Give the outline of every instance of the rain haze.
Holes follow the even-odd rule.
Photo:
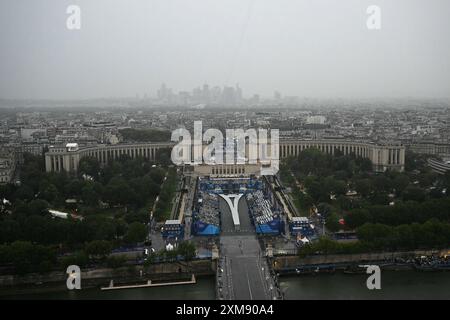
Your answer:
[[[393,1],[365,0],[216,0],[70,0],[2,0],[0,4],[0,98],[17,99],[81,99],[103,97],[131,97],[137,94],[153,96],[161,84],[165,83],[176,91],[188,90],[206,83],[219,86],[239,84],[244,90],[244,95],[272,96],[275,89],[286,95],[323,98],[418,97],[450,97],[450,41],[448,35],[450,28],[450,2],[446,0],[399,0]],[[67,9],[71,4],[81,7],[81,30],[70,30],[66,27]],[[371,4],[381,8],[381,30],[369,30],[366,23],[369,16],[366,11]]]

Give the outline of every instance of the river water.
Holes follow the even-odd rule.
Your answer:
[[[381,276],[381,290],[371,290],[367,289],[366,282],[368,275],[362,274],[347,274],[339,273],[333,274],[309,275],[280,278],[280,286],[285,295],[285,299],[397,299],[450,299],[450,272],[426,272],[404,271],[382,271]]]
[[[398,271],[383,271],[381,275],[381,290],[368,290],[366,286],[367,275],[361,274],[350,275],[341,273],[331,274],[292,276],[280,278],[280,286],[285,295],[285,299],[450,299],[450,272],[430,272]],[[179,300],[202,299],[215,299],[215,281],[213,276],[206,278],[199,278],[195,285],[186,285],[166,287],[145,288],[111,291],[101,291],[97,289],[90,289],[71,291],[38,292],[9,296],[1,295],[0,299],[175,299]]]

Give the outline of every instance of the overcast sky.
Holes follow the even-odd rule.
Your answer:
[[[152,97],[163,82],[176,91],[189,90],[204,83],[221,86],[240,84],[246,97],[256,93],[271,97],[275,89],[286,95],[323,98],[344,97],[348,98],[371,97],[450,97],[450,0],[168,0],[0,0],[0,98],[70,98],[121,97],[147,94]],[[81,7],[81,30],[71,31],[66,28],[66,9],[71,3]],[[381,9],[381,30],[368,30],[366,25],[368,5],[377,4]]]

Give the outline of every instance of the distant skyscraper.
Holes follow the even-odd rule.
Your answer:
[[[251,100],[251,103],[255,104],[259,104],[260,100],[260,98],[259,94],[254,94]]]
[[[167,98],[168,94],[168,91],[166,85],[164,83],[160,86],[162,87],[157,91],[157,95],[158,99],[162,100],[166,98]]]
[[[239,86],[239,84],[236,84],[235,102],[235,103],[239,104],[242,103],[243,96],[242,91],[242,90]]]
[[[203,103],[210,103],[210,92],[208,84],[204,84],[203,86],[202,95]]]
[[[235,90],[233,87],[229,87],[225,86],[222,93],[222,103],[225,105],[235,105]]]
[[[221,97],[221,88],[217,86],[216,86],[211,89],[211,98],[212,102],[217,103],[220,101]]]
[[[281,100],[281,93],[279,91],[275,91],[274,94],[274,100],[278,101]]]

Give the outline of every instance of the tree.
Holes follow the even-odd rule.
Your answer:
[[[96,190],[93,183],[88,183],[82,188],[81,193],[81,198],[86,205],[93,206],[97,206],[100,199],[100,195]]]
[[[330,202],[330,200],[329,193],[325,189],[322,184],[322,183],[316,180],[315,180],[308,184],[307,189],[308,194],[309,194],[316,203],[319,202]]]
[[[326,219],[326,227],[329,231],[334,232],[340,231],[341,227],[339,223],[339,217],[334,213],[330,213]]]
[[[145,240],[147,236],[147,229],[145,225],[141,223],[137,222],[134,222],[130,224],[128,229],[124,237],[124,240],[126,243],[133,244],[145,241]]]
[[[328,217],[329,213],[330,215],[332,211],[332,206],[327,203],[323,203],[323,202],[317,205],[318,212],[324,217]]]
[[[397,195],[400,195],[405,189],[408,185],[409,185],[410,181],[408,176],[404,174],[399,174],[394,178],[392,183]]]
[[[55,254],[52,249],[46,247],[41,245],[34,245],[30,242],[22,241],[16,241],[11,244],[9,248],[8,260],[12,263],[17,273],[20,274],[39,271],[36,267],[40,265],[44,262],[48,262],[46,264],[48,267],[48,263],[52,264],[55,262],[56,258]]]
[[[353,208],[353,204],[352,200],[345,196],[341,195],[337,197],[337,202],[341,210],[349,210]]]
[[[109,203],[113,205],[120,205],[118,204],[124,205],[129,204],[133,199],[134,195],[133,191],[129,186],[126,181],[126,180],[120,177],[115,177],[110,180],[104,191],[104,199]]]
[[[347,193],[348,189],[347,184],[345,181],[339,180],[335,180],[332,191],[333,191],[334,194],[339,196],[340,195],[344,195]]]
[[[353,210],[345,216],[345,221],[347,226],[351,229],[355,229],[360,226],[371,221],[371,216],[368,210],[364,209],[357,209]]]
[[[150,177],[155,183],[160,184],[162,183],[165,175],[165,171],[161,168],[153,168],[150,173]]]
[[[170,131],[165,130],[153,129],[140,129],[126,128],[119,131],[125,141],[136,141],[145,142],[150,141],[157,142],[166,141],[170,141]]]
[[[30,200],[34,198],[34,193],[32,188],[27,185],[24,184],[19,187],[15,193],[14,196],[15,199],[26,200]]]
[[[21,237],[21,227],[18,221],[15,220],[11,218],[8,218],[0,220],[0,243],[9,243],[13,242]]]
[[[61,264],[65,270],[69,265],[77,265],[81,267],[82,267],[88,264],[89,260],[88,256],[83,250],[81,251],[77,251],[70,255],[66,256],[64,256],[61,260]]]
[[[370,198],[372,204],[379,205],[388,205],[391,199],[390,198],[387,193],[382,192],[378,192],[380,193],[374,193]]]
[[[150,210],[146,208],[143,208],[136,212],[131,212],[126,214],[125,217],[126,222],[129,223],[138,222],[145,223],[149,220],[149,216]]]
[[[447,171],[442,178],[444,188],[448,189],[447,190],[447,194],[450,194],[450,171]]]
[[[0,199],[8,199],[8,200],[12,199],[14,193],[16,189],[15,185],[11,184],[3,184],[5,185],[0,185]]]
[[[367,158],[359,158],[359,162],[358,163],[360,167],[360,170],[364,172],[368,172],[372,171],[373,165],[371,160]]]
[[[161,164],[166,166],[172,164],[170,155],[171,153],[170,149],[158,149],[156,153],[156,158],[157,162]]]
[[[110,268],[117,268],[121,267],[125,265],[127,259],[125,255],[112,255],[107,258],[107,266]]]
[[[396,227],[394,232],[395,232],[396,241],[397,245],[401,248],[408,249],[416,249],[414,234],[412,229],[410,225],[408,225],[404,224]]]
[[[418,154],[407,150],[405,156],[405,171],[408,172],[412,172],[416,170],[423,170],[426,166],[427,161],[426,160],[426,155]]]
[[[51,203],[55,201],[59,194],[58,190],[55,185],[51,184],[48,185],[48,186],[40,191],[40,198],[45,200]]]
[[[354,186],[355,190],[362,196],[365,197],[369,196],[372,192],[373,190],[373,186],[370,179],[360,179],[355,181]]]
[[[82,189],[84,186],[84,182],[78,179],[73,179],[68,182],[64,189],[66,198],[79,198],[80,194],[81,196]]]
[[[358,228],[357,233],[358,239],[367,243],[371,245],[375,249],[380,249],[387,250],[391,249],[393,231],[392,227],[386,225],[380,224],[365,224]]]
[[[322,187],[324,190],[328,195],[328,196],[332,194],[337,195],[342,195],[346,193],[347,191],[347,185],[345,181],[339,180],[334,179],[332,176],[328,176],[321,181]]]
[[[184,241],[180,243],[178,247],[178,254],[179,254],[184,257],[185,260],[188,261],[192,260],[195,257],[196,253],[196,249],[195,244],[189,241]]]
[[[84,173],[85,174],[94,178],[94,179],[98,179],[99,174],[100,170],[100,165],[98,160],[94,157],[83,157],[80,161],[79,165],[79,169],[78,171],[81,177]]]
[[[111,251],[112,247],[110,242],[105,240],[96,240],[89,242],[85,247],[85,251],[88,255],[93,256],[96,258],[103,258],[108,255]]]
[[[49,205],[47,201],[36,199],[37,200],[33,200],[28,204],[29,210],[30,215],[40,215],[47,214],[48,212]]]
[[[82,224],[85,228],[85,232],[86,232],[89,239],[88,241],[93,240],[106,240],[110,241],[116,239],[117,235],[117,221],[110,217],[101,215],[90,215],[92,216],[87,216],[83,219]]]
[[[410,186],[406,188],[402,194],[402,197],[404,201],[408,201],[409,200],[421,202],[425,200],[426,199],[426,195],[423,189],[414,186]]]
[[[391,180],[387,177],[384,175],[379,175],[375,177],[373,181],[374,191],[377,192],[390,192],[392,188]]]

